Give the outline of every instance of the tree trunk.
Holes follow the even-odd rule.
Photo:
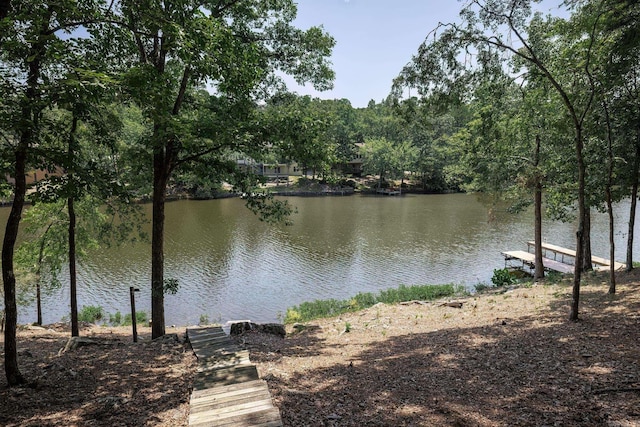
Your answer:
[[[45,246],[46,246],[46,237],[54,222],[51,222],[47,227],[46,231],[42,235],[40,239],[40,243],[36,275],[37,282],[36,283],[36,295],[37,317],[37,324],[41,326],[43,322],[42,317],[41,289],[41,277]]]
[[[75,238],[76,216],[74,206],[74,198],[69,196],[67,203],[69,219],[68,232],[69,254],[68,252],[69,260],[70,290],[71,325],[71,335],[75,337],[79,336],[78,316],[77,293],[76,255]]]
[[[68,257],[69,265],[70,287],[71,331],[71,335],[75,337],[79,336],[77,293],[76,251],[75,239],[76,229],[76,217],[74,203],[74,195],[75,186],[73,182],[74,178],[73,171],[75,139],[75,135],[77,128],[77,119],[74,114],[69,138],[68,153],[68,190],[70,195],[68,196],[67,205],[69,219],[68,230]]]
[[[36,292],[37,314],[37,325],[42,326],[43,321],[42,318],[41,294],[41,291],[40,276],[38,275],[36,286]]]
[[[586,209],[585,196],[585,167],[583,153],[583,149],[582,130],[580,126],[576,126],[576,140],[575,144],[576,154],[576,158],[578,169],[578,228],[576,234],[576,256],[574,270],[574,277],[572,293],[572,301],[569,319],[572,321],[579,321],[579,306],[582,268],[584,252],[583,247],[583,239],[585,224],[585,213]]]
[[[154,157],[153,196],[152,229],[152,277],[151,296],[152,318],[152,340],[165,335],[164,298],[164,225],[165,213],[166,191],[169,175],[169,169],[167,165],[167,156],[164,148],[157,148]]]
[[[26,178],[25,174],[26,162],[26,148],[31,138],[30,131],[28,130],[23,133],[21,142],[15,153],[15,162],[14,174],[15,182],[13,204],[7,221],[2,250],[2,272],[4,292],[5,323],[4,336],[4,364],[8,385],[13,386],[26,383],[19,369],[17,355],[17,321],[16,284],[14,269],[14,252],[26,191]]]
[[[616,290],[615,271],[615,243],[614,218],[612,204],[611,186],[607,185],[606,196],[607,210],[609,218],[609,233],[610,255],[610,265],[609,278],[610,284],[608,293],[615,294]]]
[[[582,263],[584,272],[592,271],[593,269],[592,261],[591,244],[590,238],[591,222],[591,213],[589,208],[585,207],[584,215],[583,246],[583,259]]]
[[[39,110],[34,104],[39,96],[38,88],[41,71],[41,59],[45,47],[46,39],[43,35],[48,29],[48,25],[53,12],[50,7],[39,32],[40,36],[32,46],[29,53],[28,72],[26,83],[26,89],[22,107],[23,128],[18,145],[14,152],[15,157],[14,174],[15,183],[12,207],[7,221],[2,250],[2,270],[4,294],[5,316],[5,333],[4,337],[5,369],[8,385],[12,386],[22,384],[25,380],[19,369],[17,355],[17,320],[16,283],[14,267],[14,254],[26,193],[26,176],[27,152],[34,139],[34,130],[37,126]]]
[[[540,136],[539,133],[536,137],[536,145],[534,158],[535,180],[534,198],[535,212],[534,241],[535,239],[535,262],[534,279],[540,279],[544,278],[544,266],[542,260],[542,192],[543,188],[542,183],[542,178],[538,170],[541,144]]]
[[[627,243],[626,264],[626,271],[631,271],[633,268],[633,254],[634,232],[638,192],[638,187],[640,176],[640,127],[636,132],[637,134],[635,148],[635,155],[633,169],[633,179],[631,195],[631,202],[629,218],[629,223]]]
[[[612,194],[614,166],[613,143],[613,135],[607,102],[604,100],[603,105],[607,127],[607,182],[605,192],[606,202],[609,221],[609,233],[610,259],[609,280],[610,284],[608,292],[610,294],[615,294],[616,290],[615,271],[615,246],[614,235],[615,237]]]

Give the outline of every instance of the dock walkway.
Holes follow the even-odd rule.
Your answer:
[[[505,261],[514,260],[519,260],[528,266],[532,268],[535,266],[535,255],[525,251],[517,250],[519,251],[513,251],[501,252],[505,258]],[[569,274],[573,273],[574,267],[571,265],[560,262],[549,258],[543,257],[542,260],[545,269],[557,271],[564,274]]]
[[[574,267],[573,263],[576,255],[576,251],[547,243],[542,243],[543,256],[542,260],[544,268],[548,270],[553,270],[565,274],[570,274],[574,272]],[[505,264],[511,260],[517,260],[522,262],[525,267],[534,268],[535,264],[535,256],[531,249],[535,250],[535,242],[527,241],[527,252],[522,250],[501,252],[505,259]],[[611,261],[600,257],[592,256],[592,263],[595,271],[608,271],[611,267]],[[614,261],[613,266],[614,270],[620,270],[626,268],[625,264]]]
[[[282,420],[278,409],[273,405],[266,381],[259,379],[256,366],[250,362],[249,351],[238,348],[220,327],[187,329],[187,337],[198,360],[198,367],[190,402],[189,426],[206,427],[204,426],[245,427],[249,426],[276,427],[282,426]]]
[[[557,257],[557,255],[561,255],[561,261],[564,262],[564,257],[566,256],[575,259],[576,251],[547,243],[542,242],[541,246],[544,253],[552,252],[554,255],[554,261]],[[610,260],[592,255],[591,260],[595,270],[604,271],[608,270],[611,266],[611,262]],[[614,261],[614,270],[620,270],[625,268],[626,264]],[[527,243],[528,249],[535,248],[535,241],[528,241]]]

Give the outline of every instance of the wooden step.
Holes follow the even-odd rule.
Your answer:
[[[253,391],[243,390],[230,394],[220,395],[214,395],[190,401],[191,414],[217,409],[221,409],[259,401],[267,401],[271,402],[271,396],[268,389],[258,389]]]
[[[269,390],[265,381],[259,379],[257,367],[250,362],[248,351],[237,346],[224,332],[219,326],[209,328],[187,329],[187,336],[194,352],[198,358],[199,364],[191,395],[189,425],[201,427],[209,426],[226,427],[282,427],[280,412],[273,404]]]
[[[212,327],[208,328],[187,329],[187,336],[190,341],[205,337],[218,336],[227,336],[225,332],[223,331],[221,327]]]
[[[231,347],[227,346],[225,347],[213,346],[209,346],[211,347],[194,348],[194,352],[198,358],[201,363],[205,363],[207,359],[214,358],[218,357],[221,352],[225,354],[239,352],[240,349],[237,347]]]
[[[277,408],[273,407],[270,401],[265,403],[261,402],[252,404],[230,408],[225,411],[218,411],[214,410],[206,412],[190,415],[189,420],[189,425],[196,426],[240,427],[269,425],[278,426],[282,425],[280,414]]]
[[[191,399],[196,399],[203,398],[214,395],[223,394],[229,393],[245,389],[250,389],[263,388],[268,386],[264,380],[255,380],[235,384],[225,385],[220,385],[214,388],[205,389],[201,390],[194,390],[191,395]]]
[[[257,369],[253,364],[248,366],[240,366],[203,372],[198,375],[194,382],[194,390],[200,390],[207,388],[215,387],[221,385],[227,385],[247,381],[251,381],[259,379]]]
[[[202,372],[210,370],[225,368],[240,365],[247,365],[251,364],[248,350],[241,350],[243,351],[220,354],[215,354],[208,358],[202,358],[197,369],[197,372]]]

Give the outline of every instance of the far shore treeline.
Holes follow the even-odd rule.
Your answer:
[[[570,320],[578,320],[581,273],[591,268],[590,213],[594,208],[608,212],[613,231],[612,203],[630,197],[627,268],[633,268],[633,235],[640,166],[640,3],[630,0],[570,0],[562,2],[561,16],[532,13],[532,0],[481,0],[462,3],[459,21],[425,32],[425,41],[395,79],[387,99],[354,109],[348,99],[326,100],[288,93],[282,74],[321,90],[330,88],[335,77],[329,62],[336,40],[321,27],[295,28],[296,5],[293,0],[217,1],[59,1],[53,2],[0,0],[0,156],[4,181],[2,199],[12,202],[2,246],[3,306],[6,315],[4,364],[9,386],[26,382],[18,367],[16,336],[18,297],[22,288],[34,289],[39,298],[42,287],[59,285],[57,274],[66,263],[69,273],[71,335],[79,335],[75,264],[91,248],[145,238],[150,243],[152,337],[165,335],[164,295],[179,291],[179,281],[164,277],[164,205],[171,196],[207,198],[230,192],[244,195],[247,207],[268,222],[286,221],[293,209],[285,200],[272,197],[264,184],[269,180],[304,191],[355,188],[365,177],[371,189],[396,188],[427,192],[483,192],[508,202],[514,211],[534,204],[537,243],[542,215],[577,223],[576,260]],[[151,236],[142,235],[139,199],[153,203]],[[543,276],[541,254],[536,253],[536,277]],[[615,293],[615,273],[610,273],[609,292]]]

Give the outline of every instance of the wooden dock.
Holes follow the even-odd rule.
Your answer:
[[[254,426],[269,427],[282,426],[279,410],[273,405],[267,383],[259,378],[256,366],[250,362],[249,351],[238,348],[220,327],[187,329],[187,337],[197,358],[199,363],[190,402],[189,425],[201,427],[209,426],[240,427]]]
[[[378,188],[380,189],[376,189],[376,194],[393,196],[400,195],[402,194],[401,190],[390,188]]]
[[[542,261],[545,269],[559,272],[565,274],[570,274],[574,272],[574,262],[577,251],[546,243],[542,243],[543,256]],[[516,260],[521,261],[523,265],[533,269],[535,266],[535,255],[531,252],[535,252],[535,242],[527,241],[527,251],[512,251],[502,252],[506,262],[512,260]],[[600,257],[592,256],[592,262],[594,270],[601,271],[608,271],[611,267],[611,261]],[[614,261],[613,265],[616,271],[626,268],[625,264]]]
[[[518,250],[520,251],[510,251],[502,252],[502,254],[505,258],[505,261],[516,260],[522,261],[522,263],[530,268],[535,268],[535,255],[529,252]],[[544,269],[556,271],[565,274],[570,274],[574,272],[574,266],[560,262],[549,258],[544,257],[542,258]]]
[[[541,246],[545,257],[549,252],[553,254],[555,261],[559,255],[561,258],[561,262],[564,262],[565,256],[574,259],[576,255],[576,251],[547,243],[542,242]],[[591,257],[594,270],[605,271],[609,270],[611,267],[611,261],[607,259],[595,256]],[[625,269],[627,264],[614,261],[614,267],[615,271]],[[535,241],[528,241],[527,244],[529,252],[533,248],[535,248]]]

